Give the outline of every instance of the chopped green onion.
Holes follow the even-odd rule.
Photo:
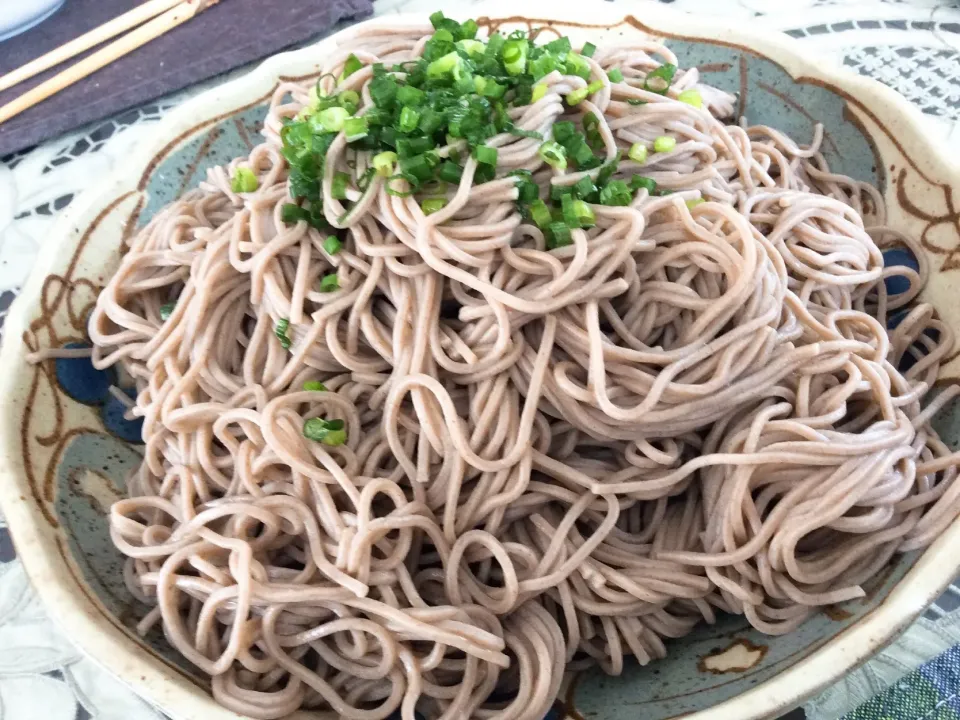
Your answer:
[[[618,83],[623,82],[624,78],[621,68],[613,68],[607,72],[608,79],[614,83]]]
[[[565,97],[567,104],[571,106],[575,106],[581,102],[587,97],[588,89],[585,87],[570,92]]]
[[[167,303],[161,306],[159,310],[159,314],[162,321],[167,321],[174,311],[177,303]]]
[[[425,215],[429,215],[438,211],[447,205],[447,198],[427,198],[422,201],[421,208]]]
[[[376,106],[380,108],[389,108],[393,106],[396,100],[399,87],[397,81],[392,75],[385,74],[374,78],[368,85],[371,98]]]
[[[307,391],[326,392],[327,390],[326,386],[322,382],[316,381],[308,381],[303,384],[303,390]]]
[[[355,117],[347,119],[344,123],[343,130],[346,136],[347,142],[353,142],[367,136],[369,131],[368,122],[365,117]]]
[[[353,90],[344,90],[339,95],[340,104],[349,114],[353,114],[359,106],[360,98],[358,93]]]
[[[488,37],[486,51],[485,53],[488,58],[498,58],[506,42],[506,38],[502,35],[498,33],[494,33]]]
[[[436,79],[451,74],[457,75],[463,63],[462,58],[455,50],[431,62],[427,67],[427,77]]]
[[[655,152],[662,153],[669,152],[675,148],[677,143],[676,138],[669,136],[659,136],[654,141],[654,148]]]
[[[538,152],[540,157],[549,165],[555,169],[560,170],[566,169],[567,161],[564,149],[558,142],[548,141],[542,144]]]
[[[344,172],[337,172],[334,176],[332,181],[331,194],[334,199],[342,200],[347,198],[347,184],[350,178],[348,174]]]
[[[308,211],[298,205],[291,203],[285,203],[281,208],[281,219],[286,224],[292,224],[302,220],[308,220],[309,216]]]
[[[642,188],[647,190],[649,194],[653,194],[657,186],[656,182],[651,178],[638,175],[634,175],[631,179],[630,186],[632,190],[636,191]]]
[[[535,103],[544,98],[547,91],[547,86],[542,83],[538,83],[533,86],[531,96],[531,103]]]
[[[398,158],[397,153],[390,151],[384,151],[374,156],[372,161],[373,167],[378,174],[384,177],[388,177],[393,174],[395,164]]]
[[[561,209],[563,221],[568,227],[575,228],[580,227],[579,218],[575,210],[574,205],[576,201],[570,193],[562,195],[561,202]]]
[[[413,182],[411,184],[418,185],[429,180],[433,177],[435,167],[438,159],[435,153],[429,152],[418,155],[405,157],[401,156],[400,161],[401,172],[406,176],[409,181],[412,177]]]
[[[332,292],[340,288],[338,277],[336,273],[331,273],[322,277],[320,281],[319,288],[320,292]]]
[[[420,118],[420,113],[412,107],[404,106],[400,114],[398,128],[401,132],[408,133],[416,129]]]
[[[547,231],[548,248],[553,249],[563,247],[572,244],[571,230],[564,222],[551,222]]]
[[[677,96],[677,100],[697,108],[702,108],[703,104],[702,98],[700,92],[695,89],[690,89],[682,92]]]
[[[573,194],[580,199],[584,199],[592,195],[597,189],[592,180],[589,176],[583,176],[573,187]]]
[[[701,198],[695,198],[685,201],[686,206],[690,209],[692,209],[697,206],[706,202],[705,198],[699,197]]]
[[[562,145],[567,144],[565,143],[575,136],[577,132],[576,127],[571,121],[561,121],[555,123],[552,129],[552,135],[554,140]]]
[[[592,42],[588,42],[583,45],[580,55],[587,57],[592,57],[596,51],[596,47]]]
[[[644,144],[637,142],[632,145],[628,153],[629,159],[641,164],[646,162],[648,155],[648,148]]]
[[[463,38],[468,39],[474,38],[478,30],[478,25],[476,21],[472,19],[468,19],[460,25],[460,32]]]
[[[291,346],[292,342],[288,336],[287,333],[289,326],[289,319],[283,318],[277,322],[274,332],[284,350],[288,350]]]
[[[518,177],[517,186],[518,194],[517,203],[523,205],[528,205],[539,198],[539,187],[532,179],[532,174],[526,170],[517,170],[509,173],[509,175]]]
[[[618,150],[613,159],[605,163],[598,173],[595,181],[597,186],[600,187],[605,186],[618,168],[621,157],[621,151]]]
[[[670,63],[666,63],[648,73],[644,81],[644,89],[650,92],[665,95],[671,84],[677,69],[677,66]]]
[[[397,142],[397,150],[401,158],[406,157],[410,157],[422,154],[433,148],[433,142],[430,138],[420,137],[415,137],[411,138],[400,138]]]
[[[568,53],[566,62],[565,71],[567,75],[576,75],[586,80],[590,78],[590,67],[586,60],[581,56],[575,53]]]
[[[542,49],[553,54],[558,55],[566,54],[570,52],[572,46],[568,37],[563,36],[544,45]]]
[[[631,198],[631,193],[626,183],[621,180],[610,180],[600,191],[600,203],[609,206],[626,206],[630,204]]]
[[[459,184],[462,178],[463,168],[459,165],[449,160],[443,162],[440,166],[438,173],[439,178],[443,181],[454,184]]]
[[[595,215],[592,209],[584,200],[573,200],[573,210],[576,215],[579,226],[583,228],[590,227],[595,224]]]
[[[483,164],[487,165],[496,166],[498,155],[498,151],[496,148],[484,145],[478,145],[474,150],[473,154],[479,164]]]
[[[506,71],[511,75],[520,75],[524,73],[526,69],[527,55],[527,41],[524,39],[514,39],[506,42],[502,52],[502,57]]]
[[[350,54],[346,61],[342,72],[337,82],[342,82],[348,77],[362,68],[363,64],[354,54]]]
[[[539,198],[530,205],[530,217],[539,228],[544,229],[549,225],[552,220],[551,212],[544,201]]]
[[[304,422],[303,431],[304,436],[309,439],[330,446],[336,446],[343,445],[347,439],[347,434],[345,428],[345,424],[343,420],[325,420],[321,418],[310,418]]]
[[[485,46],[481,41],[473,39],[462,39],[457,42],[456,45],[465,51],[469,55],[473,56],[476,55],[483,55],[485,51]]]
[[[321,111],[318,116],[319,121],[324,130],[328,132],[339,132],[343,127],[345,122],[349,117],[348,111],[342,107],[336,106]]]
[[[538,81],[550,73],[560,68],[561,66],[557,56],[549,52],[543,52],[537,57],[532,59],[529,64],[529,72],[535,81]]]
[[[342,248],[342,242],[335,236],[331,235],[324,240],[323,247],[326,252],[330,255],[336,255]]]
[[[413,106],[420,105],[423,101],[425,95],[424,91],[409,85],[403,85],[398,88],[396,99],[402,106]]]
[[[252,169],[241,167],[236,169],[231,182],[231,189],[237,193],[248,193],[256,191],[259,186],[258,180]]]
[[[582,88],[573,91],[566,96],[567,103],[570,105],[577,105],[589,95],[599,91],[603,88],[603,81],[597,80]]]

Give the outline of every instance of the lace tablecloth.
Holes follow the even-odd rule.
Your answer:
[[[684,11],[750,21],[755,26],[785,31],[814,50],[893,87],[925,112],[931,135],[940,140],[945,153],[960,154],[960,4],[953,0],[694,0],[663,0]],[[81,654],[44,613],[25,576],[1,517],[0,520],[0,720],[158,720],[163,716]],[[95,178],[105,177],[129,152],[165,112],[198,87],[0,161],[0,323],[44,245],[57,215]],[[913,669],[960,642],[960,587],[952,587],[904,637],[865,666],[807,704],[804,710],[810,720],[835,719],[895,683]],[[436,9],[437,0],[377,0],[377,14]],[[448,0],[443,6],[448,15],[471,14],[474,0]],[[948,688],[955,696],[960,687]]]

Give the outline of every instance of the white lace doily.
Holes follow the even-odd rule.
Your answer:
[[[925,112],[932,137],[941,140],[945,153],[960,153],[960,4],[953,0],[673,0],[674,8],[702,15],[721,16],[726,20],[749,19],[754,25],[784,31],[827,56],[896,89]],[[25,576],[0,517],[0,720],[159,720],[163,716],[81,654],[46,617]],[[103,177],[122,161],[164,112],[201,88],[192,89],[0,161],[0,323],[49,235],[54,219],[93,178]],[[808,720],[833,720],[897,681],[904,674],[960,641],[960,589],[953,587],[896,643],[805,706]],[[377,14],[437,9],[437,0],[376,0]],[[449,15],[469,15],[483,0],[446,0],[443,10]],[[613,0],[628,6],[630,0]]]

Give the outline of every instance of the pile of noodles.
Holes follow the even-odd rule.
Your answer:
[[[110,516],[112,538],[125,557],[130,592],[153,607],[140,630],[159,625],[173,646],[207,675],[219,703],[253,718],[278,718],[303,708],[322,716],[375,720],[399,710],[402,717],[540,719],[555,697],[565,671],[595,665],[617,675],[631,656],[642,664],[665,655],[665,643],[724,613],[742,614],[763,633],[788,633],[823,606],[863,596],[861,585],[900,553],[928,545],[958,514],[957,461],[929,424],[953,391],[927,398],[954,338],[929,306],[916,301],[926,270],[915,242],[884,227],[884,205],[876,189],[829,170],[819,149],[820,129],[808,148],[771,128],[728,124],[735,98],[701,83],[696,70],[680,72],[667,97],[629,86],[674,54],[654,41],[625,47],[601,47],[589,61],[599,77],[618,66],[627,80],[569,110],[561,97],[584,81],[553,72],[544,98],[510,113],[519,128],[548,134],[555,120],[597,113],[606,154],[667,134],[678,139],[674,150],[620,168],[649,176],[673,194],[639,193],[630,207],[595,206],[596,228],[573,231],[572,245],[547,251],[544,234],[517,214],[514,169],[529,169],[540,186],[574,183],[583,173],[554,171],[539,159],[537,139],[498,135],[498,178],[475,186],[472,159],[444,209],[425,217],[416,198],[387,194],[382,177],[342,223],[343,251],[328,255],[322,234],[303,221],[285,225],[280,210],[290,199],[278,131],[305,104],[311,83],[280,85],[274,93],[262,144],[159,213],[134,238],[89,323],[97,367],[119,363],[137,385],[133,415],[143,416],[144,461]],[[321,71],[336,76],[350,52],[368,65],[343,82],[369,104],[370,62],[394,63],[418,56],[431,30],[426,27],[361,33],[330,57]],[[336,226],[346,207],[330,195],[334,171],[363,172],[371,157],[348,148],[341,135],[328,152],[323,188],[326,219]],[[314,417],[343,419],[349,440],[336,448],[303,437],[304,421]],[[921,260],[921,271],[883,267],[882,248],[911,248]],[[234,193],[229,179],[238,166],[252,169],[260,183],[255,193]],[[698,88],[703,109],[675,101],[678,91]],[[894,274],[907,279],[908,291],[889,295],[884,280]],[[293,346],[284,350],[274,328],[286,318]],[[335,271],[340,289],[321,293],[317,281]],[[324,382],[327,392],[302,390],[306,381]]]

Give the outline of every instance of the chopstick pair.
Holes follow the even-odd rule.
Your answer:
[[[0,77],[0,91],[10,88],[93,47],[130,30],[127,34],[86,57],[75,64],[0,107],[0,123],[4,122],[100,69],[195,16],[220,0],[150,0],[145,3],[9,73]]]

